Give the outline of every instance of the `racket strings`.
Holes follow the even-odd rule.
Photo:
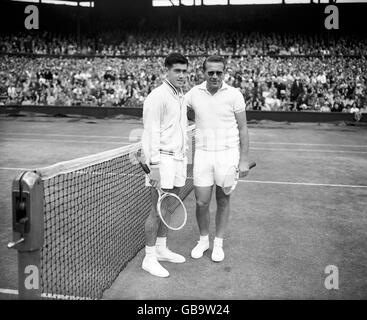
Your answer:
[[[174,196],[166,195],[161,200],[159,204],[160,209],[161,217],[163,221],[168,227],[176,229],[181,227],[185,224],[186,220],[186,211],[182,202],[178,198]]]
[[[239,174],[238,170],[239,169],[235,167],[231,167],[227,172],[225,176],[224,177],[222,188],[224,193],[226,194],[230,194],[233,191],[236,186],[238,179]]]

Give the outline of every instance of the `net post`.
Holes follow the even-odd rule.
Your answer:
[[[14,178],[12,185],[12,219],[13,241],[8,244],[8,248],[13,248],[17,250],[18,264],[18,298],[22,300],[37,300],[41,298],[41,276],[40,272],[41,258],[40,254],[43,243],[43,233],[44,229],[43,222],[43,182],[37,173],[30,171],[25,171]]]

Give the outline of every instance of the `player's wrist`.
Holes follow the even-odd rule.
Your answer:
[[[150,162],[149,165],[150,168],[153,169],[159,169],[159,162]]]
[[[249,160],[247,159],[240,159],[239,162],[241,164],[249,164]]]

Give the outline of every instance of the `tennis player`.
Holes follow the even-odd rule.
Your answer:
[[[249,147],[249,141],[244,98],[240,91],[230,86],[223,81],[225,73],[225,60],[219,56],[210,56],[204,61],[203,68],[205,80],[202,84],[193,87],[184,97],[188,107],[193,109],[195,113],[196,133],[195,131],[196,147],[194,162],[194,181],[196,201],[196,216],[201,238],[191,252],[191,257],[197,259],[202,257],[204,252],[209,249],[209,229],[210,219],[209,206],[214,184],[216,184],[216,199],[217,205],[215,238],[211,257],[214,262],[221,262],[225,256],[223,249],[223,240],[229,220],[230,208],[230,196],[224,194],[221,187],[227,170],[234,165],[239,167],[239,177],[245,177],[249,171],[248,153]]]
[[[146,186],[150,186],[152,208],[145,224],[145,236],[146,240],[145,255],[141,266],[144,270],[157,277],[169,277],[169,272],[158,261],[165,261],[176,263],[182,263],[186,261],[182,255],[172,252],[167,246],[167,229],[160,219],[156,208],[158,197],[156,187],[160,187],[165,191],[178,193],[180,188],[185,185],[187,160],[186,154],[187,148],[187,111],[182,90],[187,77],[188,61],[182,54],[172,53],[165,58],[166,78],[161,85],[153,90],[146,98],[143,109],[143,118],[144,128],[142,140],[143,150],[146,160],[151,172],[146,178]]]

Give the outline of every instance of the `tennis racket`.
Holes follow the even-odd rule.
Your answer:
[[[172,230],[179,230],[183,228],[186,223],[187,219],[187,212],[185,207],[182,201],[179,196],[173,193],[163,191],[161,188],[156,188],[158,193],[157,210],[159,217],[166,227]],[[149,175],[150,171],[149,167],[138,159],[140,165],[144,172]]]
[[[224,194],[229,195],[234,191],[238,183],[239,177],[239,170],[237,166],[231,166],[227,171],[223,182],[222,189],[224,193]],[[249,170],[256,166],[256,162],[251,162],[249,166]]]

